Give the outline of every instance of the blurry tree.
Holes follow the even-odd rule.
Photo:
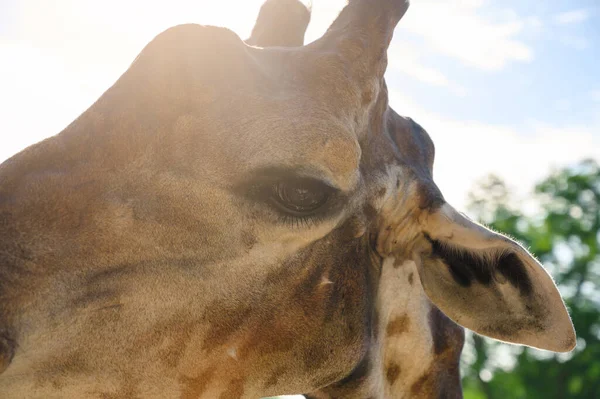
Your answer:
[[[553,276],[568,306],[578,337],[576,350],[568,354],[558,354],[498,343],[476,335],[471,335],[463,357],[463,383],[466,399],[600,398],[600,167],[595,161],[586,160],[572,167],[555,172],[536,186],[531,202],[517,204],[504,183],[497,177],[491,176],[479,183],[470,195],[470,213],[484,223],[519,240],[537,256]]]

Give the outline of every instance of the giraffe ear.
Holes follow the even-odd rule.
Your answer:
[[[552,279],[539,262],[519,244],[468,219],[445,203],[429,216],[424,226],[427,250],[416,259],[422,284],[426,293],[433,303],[455,322],[480,334],[500,340],[558,352],[566,352],[574,349],[576,340],[574,328],[562,299]]]

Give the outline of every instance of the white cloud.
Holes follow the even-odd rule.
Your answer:
[[[577,9],[569,11],[560,13],[554,16],[553,20],[557,24],[562,25],[566,25],[584,22],[590,17],[590,11],[587,9]]]
[[[541,31],[544,26],[544,24],[540,18],[536,16],[531,16],[524,19],[524,23],[525,23],[527,27],[531,28],[537,31]]]
[[[558,26],[558,29],[555,29],[554,36],[558,42],[567,47],[577,50],[584,50],[590,48],[590,43],[587,37],[579,35],[573,31],[572,25],[579,24],[588,20],[591,15],[591,11],[588,9],[578,9],[560,13],[555,15],[551,18],[551,22]]]
[[[400,40],[394,42],[388,51],[388,71],[398,71],[429,85],[434,86],[447,88],[457,95],[463,97],[467,92],[465,88],[449,79],[438,69],[425,65],[421,59],[420,54],[413,45],[406,41]]]
[[[211,24],[230,27],[243,36],[249,34],[263,0],[247,0],[242,2],[233,0],[199,0],[192,2],[184,0],[172,0],[169,4],[139,0],[106,0],[102,2],[84,2],[77,0],[56,0],[49,2],[34,0],[23,0],[16,2],[17,24],[21,32],[52,44],[57,36],[70,41],[82,36],[86,40],[105,37],[111,38],[116,36],[129,42],[131,34],[136,39],[142,38],[148,40],[163,30],[176,24],[189,23]]]
[[[584,37],[571,35],[569,33],[564,35],[560,35],[558,39],[560,43],[568,47],[572,48],[576,50],[584,50],[589,48],[590,44],[588,40]]]
[[[113,82],[96,74],[92,67],[86,72],[55,54],[22,42],[12,41],[0,41],[0,53],[12,62],[0,64],[0,107],[2,114],[0,129],[3,133],[0,148],[0,162],[25,147],[51,135],[58,133],[90,105]]]
[[[390,104],[398,113],[410,116],[423,126],[431,136],[436,146],[436,159],[434,172],[436,181],[448,201],[464,208],[467,193],[475,181],[492,172],[501,177],[521,195],[529,191],[535,183],[547,175],[551,168],[565,166],[588,157],[600,159],[600,137],[593,134],[597,129],[593,126],[553,126],[537,122],[517,130],[507,126],[489,124],[473,120],[456,120],[428,112],[401,94],[394,92],[390,92]]]
[[[516,18],[513,11],[506,14],[512,16],[508,22],[495,22],[482,15],[482,2],[453,1],[441,2],[430,0],[421,0],[411,4],[411,8],[400,24],[400,36],[404,30],[420,37],[437,52],[456,59],[466,65],[485,70],[499,70],[509,63],[514,62],[527,62],[533,60],[533,53],[530,47],[518,39],[518,34],[522,32],[525,26],[531,25],[528,19],[521,20]]]
[[[557,100],[555,100],[553,105],[555,110],[563,112],[567,111],[571,109],[572,105],[570,100],[565,98],[561,98]]]

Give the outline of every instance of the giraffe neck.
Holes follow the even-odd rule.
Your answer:
[[[449,398],[462,397],[459,370],[459,359],[464,339],[464,331],[439,311],[429,300],[425,294],[419,278],[415,262],[389,258],[384,261],[378,297],[381,358],[381,378],[383,382],[385,398],[434,398],[442,397]]]
[[[380,322],[379,327],[381,343],[381,370],[383,383],[385,387],[385,397],[392,398],[408,397],[412,387],[427,371],[433,362],[433,342],[428,317],[431,306],[423,291],[414,262],[410,261],[403,262],[393,258],[388,258],[384,261],[378,299],[378,303]]]
[[[432,304],[426,296],[420,281],[415,263],[411,261],[401,261],[390,257],[383,262],[377,302],[378,322],[378,334],[375,345],[351,375],[338,383],[307,395],[308,399],[362,399],[441,398],[462,398],[459,370],[459,359],[464,339],[463,329],[451,321]]]

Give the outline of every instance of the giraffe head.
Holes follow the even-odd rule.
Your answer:
[[[389,303],[410,293],[426,305],[413,307],[408,317],[414,321],[421,311],[431,313],[430,301],[456,323],[493,338],[556,351],[572,350],[575,339],[572,324],[554,283],[540,264],[520,245],[467,219],[446,202],[432,179],[434,147],[425,129],[389,108],[384,77],[387,45],[408,4],[401,0],[350,1],[322,39],[301,47],[308,13],[299,9],[289,24],[270,26],[268,16],[275,1],[268,1],[248,45],[228,29],[185,24],[167,30],[150,42],[116,84],[63,132],[16,155],[0,167],[0,359],[0,390],[18,396],[71,396],[100,395],[197,398],[261,396],[332,389],[355,390],[356,397],[382,394],[376,380],[363,381],[375,365],[386,360],[380,351],[391,322]],[[440,328],[457,328],[441,314],[433,312]],[[436,348],[436,331],[423,327]],[[410,265],[411,274],[393,263]],[[404,270],[404,281],[393,270]]]

